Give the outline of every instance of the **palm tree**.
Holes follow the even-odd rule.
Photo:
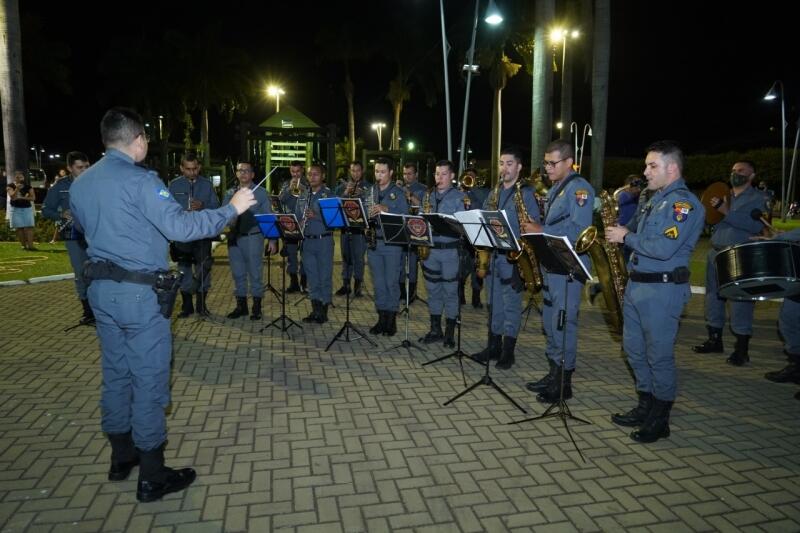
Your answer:
[[[0,5],[0,73],[0,101],[2,101],[2,118],[6,168],[8,182],[13,181],[14,170],[28,169],[27,132],[24,107],[20,20],[18,0],[1,0]]]
[[[602,189],[604,169],[604,156],[606,140],[610,51],[610,0],[596,0],[593,45],[592,102],[592,122],[591,183],[596,190]]]
[[[532,125],[531,156],[534,160],[544,154],[544,149],[551,139],[552,129],[552,105],[551,101],[552,89],[552,72],[548,54],[549,50],[547,39],[547,26],[552,22],[555,11],[554,0],[538,0],[535,5],[535,22],[533,74],[532,109]]]

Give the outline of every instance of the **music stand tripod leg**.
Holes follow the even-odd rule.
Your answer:
[[[410,293],[409,295],[410,282],[409,259],[410,253],[406,253],[405,263],[406,267],[406,273],[404,281],[405,287],[405,307],[404,312],[406,313],[405,322],[405,337],[400,344],[391,347],[380,353],[384,353],[401,348],[406,348],[411,356],[411,348],[423,351],[423,348],[409,340],[409,325],[410,313],[408,312],[410,303]]]
[[[351,292],[349,290],[346,294],[346,319],[343,325],[327,345],[324,351],[328,351],[335,342],[339,340],[344,340],[345,342],[349,342],[363,339],[367,341],[373,346],[377,347],[377,344],[363,332],[350,322],[350,302],[351,298],[350,296]],[[350,338],[350,330],[352,330],[360,336],[357,337]],[[345,339],[340,339],[344,335]]]
[[[260,329],[259,332],[262,332],[270,327],[274,327],[285,333],[291,338],[288,331],[291,327],[295,326],[302,330],[304,327],[286,315],[286,298],[285,296],[279,300],[281,304],[281,315]],[[282,290],[286,290],[286,258],[283,256],[282,263]]]

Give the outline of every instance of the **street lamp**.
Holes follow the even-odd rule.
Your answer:
[[[562,47],[561,85],[561,120],[565,123],[571,123],[572,106],[571,95],[571,83],[568,83],[567,77],[566,58],[567,37],[575,39],[581,35],[578,29],[572,29],[556,28],[551,31],[551,40],[556,43],[561,43]]]
[[[785,111],[785,95],[783,83],[778,79],[773,84],[766,95],[764,96],[764,100],[773,100],[777,98],[778,91],[780,92],[781,102],[782,148],[782,168],[781,191],[781,220],[785,223],[787,214],[786,197],[786,133],[788,124],[786,120]]]
[[[468,121],[469,102],[472,76],[477,70],[475,63],[474,65],[475,45],[478,22],[479,6],[480,0],[475,1],[474,20],[471,39],[471,44],[468,53],[468,61],[465,69],[467,73],[467,77],[462,131],[459,160],[459,176],[463,172],[465,165],[466,149],[465,151],[466,139],[466,133]],[[489,0],[489,4],[486,15],[485,21],[492,25],[498,25],[503,19],[498,10],[494,0]]]
[[[379,151],[382,151],[382,129],[386,127],[385,123],[376,122],[371,124],[372,130],[376,130],[377,134],[379,149]]]
[[[267,94],[270,96],[275,97],[276,101],[276,113],[280,111],[280,97],[285,94],[284,90],[278,86],[272,85],[267,88]]]

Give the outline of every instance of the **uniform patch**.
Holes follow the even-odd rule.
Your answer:
[[[157,191],[158,196],[162,198],[163,199],[169,199],[171,195],[167,189],[162,187],[162,188]]]
[[[663,233],[666,237],[673,240],[677,239],[679,232],[677,226],[673,226],[671,227],[666,229]]]
[[[693,208],[691,204],[687,202],[679,201],[673,203],[673,219],[678,222],[685,222],[688,218],[690,212]]]
[[[588,190],[584,189],[578,189],[575,193],[576,202],[581,208],[585,205],[588,199]]]
[[[397,197],[396,193],[392,192],[389,196],[390,200],[395,200]]]

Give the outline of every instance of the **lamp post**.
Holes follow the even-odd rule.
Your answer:
[[[280,97],[285,94],[284,90],[278,86],[272,85],[267,88],[267,94],[270,96],[275,97],[276,101],[276,113],[280,111]]]
[[[566,53],[567,49],[567,38],[577,39],[580,35],[579,29],[572,29],[556,28],[551,31],[551,40],[556,43],[560,42],[562,46],[561,83],[561,107],[560,118],[563,123],[571,123],[572,108],[571,93],[571,83],[568,82],[567,75]]]
[[[580,155],[578,163],[578,171],[582,170],[582,161],[584,153],[585,143],[587,132],[590,137],[592,136],[592,129],[589,123],[584,125],[583,133],[580,148]],[[576,139],[577,137],[577,130],[576,132]]]
[[[477,31],[479,7],[480,0],[476,0],[474,12],[474,20],[471,38],[471,43],[468,53],[468,63],[464,65],[467,75],[462,132],[460,147],[459,164],[459,175],[461,175],[465,167],[466,150],[465,150],[468,119],[469,103],[472,76],[477,71],[477,67],[474,63],[475,45]],[[489,0],[486,15],[484,21],[491,25],[496,25],[502,22],[503,18],[496,5],[494,0]]]
[[[371,124],[372,130],[376,130],[377,134],[379,149],[379,151],[382,151],[382,129],[386,127],[385,123],[376,122]]]
[[[781,220],[785,223],[787,214],[786,197],[786,137],[787,123],[785,113],[785,96],[783,82],[777,79],[764,97],[765,100],[773,100],[777,98],[778,91],[780,92],[781,100],[781,121],[782,143],[782,168],[781,191]]]

